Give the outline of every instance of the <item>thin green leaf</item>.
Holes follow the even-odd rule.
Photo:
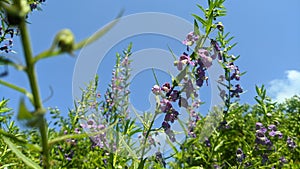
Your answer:
[[[175,79],[178,85],[180,83],[178,82],[182,82],[181,81],[186,75],[188,67],[188,65],[175,77],[174,81]]]
[[[0,111],[0,113],[3,113],[11,111],[13,109],[7,108],[1,108]]]
[[[203,27],[207,26],[207,25],[206,21],[197,15],[196,14],[192,14],[192,16],[194,16],[197,21],[198,19],[199,23],[200,21]]]
[[[9,65],[13,67],[18,70],[25,70],[25,67],[22,65],[15,63],[12,61],[1,56],[0,57],[0,65]]]
[[[170,47],[168,45],[168,48],[172,55],[174,59],[175,62],[177,59],[176,55],[174,53]]]
[[[242,76],[246,74],[248,72],[247,71],[240,73],[239,77],[240,76]]]
[[[10,133],[5,132],[4,130],[0,129],[0,135],[2,135],[11,139],[15,141],[16,142],[23,144],[25,144],[27,141],[17,137],[14,135]]]
[[[206,11],[201,5],[197,4],[197,7],[202,10],[203,13],[207,12]]]
[[[167,142],[171,147],[175,153],[178,153],[178,151],[174,144],[172,143],[168,137],[167,138],[166,140]]]
[[[155,72],[153,68],[152,67],[152,72],[157,86],[158,85],[159,87],[159,83]]]
[[[19,109],[17,118],[20,120],[31,120],[33,117],[32,113],[28,110],[25,104],[24,99],[21,99],[19,105]]]
[[[136,111],[134,107],[132,106],[133,111],[138,119],[140,120],[144,127],[147,127],[147,124],[146,123]]]
[[[133,157],[134,160],[137,160],[139,158],[135,155],[137,154],[133,152],[133,151],[128,145],[125,141],[122,135],[121,135],[120,139],[121,143],[125,146],[125,148],[128,152],[131,157]]]
[[[257,86],[255,86],[256,92],[259,96],[261,93],[261,89]]]
[[[3,140],[9,147],[17,156],[20,159],[27,165],[30,167],[34,168],[35,169],[43,169],[40,166],[27,157],[19,150],[18,149],[8,138],[4,137],[2,137]]]
[[[198,35],[199,37],[200,35],[200,33],[198,24],[196,20],[194,18],[194,34]]]
[[[16,166],[18,164],[16,163],[8,163],[10,164],[5,164],[1,166],[0,165],[0,169],[6,169],[11,166]]]
[[[187,134],[188,136],[188,132],[185,127],[182,121],[183,120],[178,119],[178,121],[186,136]]]

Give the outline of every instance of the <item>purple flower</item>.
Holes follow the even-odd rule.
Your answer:
[[[179,99],[180,94],[178,90],[173,90],[171,94],[170,95],[170,100],[174,102],[178,99]]]
[[[70,153],[65,153],[64,156],[66,159],[66,160],[71,161],[74,155],[74,151],[72,150],[71,149]]]
[[[163,121],[162,125],[162,129],[163,127],[165,131],[170,129],[171,126],[170,125],[167,121]]]
[[[297,147],[297,146],[293,139],[289,137],[287,139],[287,144],[289,148],[293,149]]]
[[[264,133],[268,132],[266,131],[268,130],[264,127],[263,127],[259,130],[262,131]]]
[[[161,93],[161,89],[158,85],[154,85],[152,88],[152,90],[153,94],[158,95]]]
[[[256,133],[256,138],[255,142],[258,144],[267,145],[272,145],[272,142],[266,137],[264,133],[265,133],[265,132],[261,130],[257,130]]]
[[[168,136],[171,141],[174,142],[176,141],[175,135],[173,130],[169,129],[165,130],[165,132]]]
[[[172,111],[171,113],[166,113],[164,120],[164,121],[168,122],[169,120],[171,123],[175,123],[173,122],[178,119],[178,117],[179,113],[177,111],[173,110]]]
[[[100,124],[96,127],[100,130],[101,130],[105,129],[105,125],[101,124]]]
[[[243,152],[241,148],[238,148],[236,152],[237,161],[240,162],[242,162],[245,158],[246,156]]]
[[[30,7],[31,11],[32,11],[37,8],[37,4],[38,3],[34,2],[30,4]]]
[[[171,89],[171,87],[169,83],[165,83],[165,85],[164,83],[161,89],[162,91],[163,89],[163,91],[168,93]]]
[[[287,159],[283,156],[279,158],[281,164],[283,164],[288,163]]]
[[[269,132],[269,134],[272,138],[273,137],[276,135],[276,132],[272,130],[272,131]]]
[[[257,130],[255,135],[257,139],[264,142],[268,139],[262,131],[258,130]]]
[[[262,128],[263,126],[263,124],[259,122],[257,122],[256,125],[256,130],[258,130]]]
[[[80,134],[81,132],[79,128],[75,128],[74,131],[76,134]]]
[[[226,120],[225,120],[221,122],[220,123],[220,124],[218,128],[219,130],[224,129],[229,129],[230,127],[230,126]]]
[[[158,152],[155,153],[156,157],[155,158],[156,160],[163,164],[164,167],[166,167],[166,163],[164,159],[163,158],[162,153],[158,151]]]
[[[91,128],[95,128],[96,127],[95,122],[95,121],[91,119],[87,121],[87,126],[86,127],[90,129]]]
[[[277,134],[279,139],[280,137],[280,140],[283,136],[283,135],[280,131],[276,131],[276,136]]]
[[[188,135],[193,138],[196,138],[196,134],[194,133],[194,129],[196,126],[196,122],[194,121],[189,121],[188,126]]]
[[[234,69],[235,72],[231,75],[231,80],[236,79],[234,80],[238,80],[236,81],[240,80],[240,72],[238,67],[237,65]]]
[[[184,53],[179,57],[179,61],[175,61],[175,65],[177,65],[177,69],[180,70],[184,69],[183,68],[183,65],[189,65],[187,64],[194,66],[195,66],[195,64],[188,55],[189,54]]]
[[[211,147],[211,145],[210,140],[206,137],[205,136],[205,141],[204,142],[207,147]]]
[[[221,48],[220,47],[218,43],[216,43],[218,42],[213,39],[211,39],[211,45],[212,45],[215,52],[216,53],[218,54],[218,59],[221,60],[222,60]]]
[[[224,29],[224,25],[220,22],[219,21],[216,25],[216,26],[219,31],[223,31]]]
[[[207,68],[211,67],[212,66],[212,62],[213,60],[210,56],[209,52],[207,50],[203,49],[199,49],[198,52],[199,57],[200,55],[200,59],[198,61],[199,64],[202,65],[203,65]],[[199,63],[200,62],[202,63]]]
[[[226,99],[228,95],[227,95],[225,90],[221,90],[219,96],[220,94],[220,96],[224,101]]]
[[[186,37],[186,38],[182,43],[188,46],[192,46],[194,43],[195,42],[199,39],[199,36],[194,34],[194,32],[190,32]]]
[[[207,83],[208,78],[209,77],[205,76],[205,71],[206,69],[200,66],[200,67],[197,68],[196,73],[196,82],[197,86],[202,87],[204,81],[205,79]]]
[[[170,110],[172,107],[172,105],[169,100],[165,99],[163,99],[163,101],[162,99],[160,103],[162,104],[160,104],[161,110],[162,112],[166,112],[170,111]]]
[[[198,97],[197,91],[196,90],[191,80],[192,79],[187,79],[189,80],[184,80],[184,83],[183,92],[187,93],[186,94],[186,98],[188,99],[193,96],[192,95],[193,93],[194,97]]]
[[[188,107],[188,103],[187,99],[183,98],[184,97],[179,97],[179,99],[178,103],[179,107],[182,107],[187,108]]]
[[[236,67],[233,62],[231,62],[225,67],[231,70],[235,70],[236,68]]]
[[[272,124],[268,126],[268,129],[273,131],[277,131],[277,129],[276,125]]]
[[[239,98],[241,96],[239,94],[243,92],[243,90],[239,84],[235,85],[236,88],[234,90],[230,90],[231,94],[231,97],[235,97]]]
[[[106,138],[106,134],[104,133],[94,136],[91,136],[90,139],[92,143],[92,148],[97,147],[101,148],[108,147],[109,147],[108,142]]]
[[[5,33],[10,34],[10,38],[13,38],[14,33],[14,29],[7,29],[5,32]]]
[[[219,165],[215,164],[213,166],[214,169],[220,169],[221,167]]]

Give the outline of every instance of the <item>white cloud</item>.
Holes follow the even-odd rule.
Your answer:
[[[283,102],[286,98],[289,98],[295,95],[300,95],[300,71],[294,70],[289,70],[285,72],[286,74],[286,78],[284,79],[276,79],[271,81],[270,83],[269,92],[274,99],[279,102]]]

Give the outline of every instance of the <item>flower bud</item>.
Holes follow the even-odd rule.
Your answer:
[[[8,6],[10,5],[1,4],[1,8],[2,7],[5,9],[7,17],[7,19],[10,25],[19,25],[22,20],[25,19],[25,18],[27,14],[30,10],[30,6],[28,5],[27,0],[16,0],[16,2],[12,5]]]
[[[75,39],[73,33],[72,34],[71,30],[67,29],[64,29],[57,33],[57,34],[54,41],[53,45],[55,45],[52,47],[56,47],[57,46],[61,51],[65,52],[72,53],[72,52],[74,48]]]
[[[216,26],[218,30],[222,32],[224,29],[224,27],[222,23],[220,22],[218,22]]]

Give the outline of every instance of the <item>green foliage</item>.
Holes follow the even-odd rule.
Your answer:
[[[298,146],[299,144],[300,135],[299,130],[299,107],[300,101],[298,96],[291,98],[280,104],[274,103],[271,100],[266,94],[266,91],[263,86],[262,88],[256,87],[257,91],[257,95],[255,98],[258,103],[252,106],[248,105],[232,104],[227,116],[229,120],[227,128],[217,127],[215,128],[213,133],[208,139],[211,145],[209,146],[198,138],[191,138],[184,142],[179,152],[174,155],[175,161],[170,164],[172,168],[176,168],[179,166],[183,168],[189,168],[199,166],[202,168],[213,168],[213,165],[217,165],[224,168],[271,168],[275,165],[275,168],[299,168],[299,154],[300,148],[297,146],[294,148],[289,147],[287,143],[288,137],[292,138]],[[261,123],[266,127],[272,124],[276,125],[278,131],[282,133],[283,137],[281,138],[277,136],[269,136],[268,131],[266,135],[272,143],[272,146],[261,145],[256,142],[256,125],[257,121]],[[241,148],[246,156],[241,163],[237,159],[236,152],[238,148]],[[205,117],[197,125],[197,133],[199,134],[203,128]],[[283,156],[288,162],[280,162]],[[264,162],[264,156],[268,159]]]

